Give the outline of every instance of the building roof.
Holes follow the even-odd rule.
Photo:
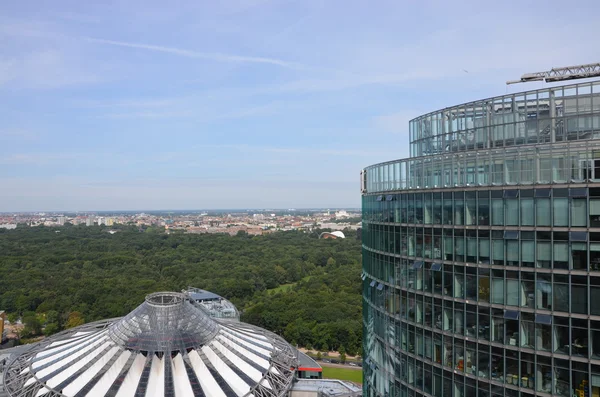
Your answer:
[[[190,297],[197,301],[211,300],[215,300],[222,299],[222,297],[212,292],[196,288],[192,287],[188,288],[187,292],[190,296]]]
[[[301,370],[322,371],[322,369],[320,365],[312,358],[306,354],[298,350],[297,354],[298,360],[298,369]]]
[[[335,236],[335,238],[345,238],[345,236],[343,232],[338,230],[339,231],[329,232],[323,232],[319,237],[319,238],[323,238],[325,236]]]
[[[292,396],[297,392],[318,392],[318,395],[329,397],[354,397],[362,395],[362,388],[351,382],[332,379],[300,379],[294,385],[292,389]]]
[[[240,315],[234,304],[228,300],[220,296],[209,291],[204,290],[192,287],[188,287],[188,289],[183,292],[189,296],[193,300],[204,308],[211,317],[232,321],[239,321]]]
[[[44,340],[22,354],[12,358],[5,372],[5,386],[8,396],[102,396],[106,395],[133,396],[137,395],[172,396],[185,395],[229,397],[253,396],[258,397],[276,397],[285,395],[291,386],[296,365],[295,350],[280,337],[263,329],[240,322],[228,322],[213,318],[198,304],[182,293],[162,292],[148,295],[143,303],[125,317],[88,324],[65,331]]]

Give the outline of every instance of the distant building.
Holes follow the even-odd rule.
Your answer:
[[[93,226],[94,224],[94,219],[95,218],[89,217],[87,218],[86,219],[86,226]]]
[[[240,317],[238,310],[230,301],[212,292],[192,287],[188,287],[188,289],[184,292],[195,302],[203,306],[207,310],[211,317],[221,319],[235,321],[239,321]]]
[[[344,210],[340,210],[335,213],[335,217],[338,218],[345,218],[349,217],[349,214]]]
[[[339,238],[344,239],[345,237],[344,233],[341,231],[335,231],[333,232],[324,232],[320,234],[319,238],[322,239],[337,239]]]
[[[10,230],[15,229],[17,228],[17,224],[0,224],[0,228],[6,229]]]

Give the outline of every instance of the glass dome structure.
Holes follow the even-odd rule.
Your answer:
[[[273,397],[285,395],[291,387],[297,362],[294,349],[280,337],[263,329],[240,322],[221,321],[210,317],[209,313],[186,294],[171,292],[160,292],[148,295],[143,303],[125,317],[88,324],[68,330],[48,338],[11,360],[4,373],[4,385],[9,397],[76,396],[167,396],[240,397],[244,396]]]

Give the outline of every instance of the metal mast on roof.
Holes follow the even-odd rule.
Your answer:
[[[519,80],[507,81],[507,85],[526,82],[537,81],[553,82],[567,80],[587,78],[596,77],[600,76],[600,63],[591,63],[593,64],[580,65],[556,68],[553,68],[549,71],[524,74]]]

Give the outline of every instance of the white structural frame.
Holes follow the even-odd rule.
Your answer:
[[[594,63],[588,64],[554,68],[548,71],[523,74],[519,80],[507,81],[507,85],[526,82],[537,81],[553,82],[576,79],[591,78],[600,76],[600,62],[598,63]]]

